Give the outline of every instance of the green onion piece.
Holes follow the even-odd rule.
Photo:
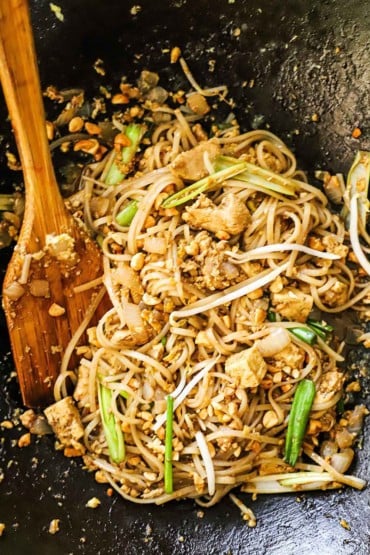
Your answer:
[[[173,492],[173,478],[172,455],[173,424],[173,397],[169,395],[167,397],[166,424],[165,435],[165,449],[164,472],[164,488],[166,493],[169,494]]]
[[[309,324],[308,326],[314,333],[325,341],[327,340],[327,332],[326,332],[321,329]]]
[[[129,395],[126,391],[122,390],[119,392],[120,396],[121,396],[126,399],[130,398],[129,397]]]
[[[125,447],[123,434],[119,422],[117,422],[111,410],[112,396],[112,390],[98,383],[98,398],[100,411],[104,432],[107,442],[110,456],[113,462],[119,464],[125,459]]]
[[[131,200],[131,201],[127,203],[123,209],[116,215],[116,222],[121,226],[129,226],[131,223],[138,209],[138,201],[136,200]]]
[[[268,321],[272,322],[276,322],[277,318],[276,317],[276,313],[274,311],[270,311],[270,309],[267,314],[267,317]]]
[[[233,163],[229,167],[216,172],[190,185],[168,197],[163,201],[161,206],[164,208],[172,208],[185,203],[190,200],[192,200],[204,192],[213,190],[223,183],[226,180],[242,172],[246,166],[245,162]]]
[[[326,323],[323,323],[310,318],[306,321],[308,325],[314,327],[312,328],[320,329],[323,331],[327,333],[330,333],[334,331],[334,327]]]
[[[350,219],[351,215],[349,209],[352,197],[357,195],[358,199],[358,214],[359,222],[362,228],[366,228],[366,215],[368,214],[370,205],[368,198],[368,194],[370,175],[370,152],[366,151],[358,151],[347,176],[346,190],[344,196],[347,205],[343,208],[342,217]]]
[[[290,178],[284,177],[271,171],[250,163],[246,162],[246,166],[244,171],[238,175],[238,180],[243,181],[260,191],[269,194],[270,191],[288,196],[294,196],[298,185],[292,180]],[[237,163],[239,160],[235,158],[226,156],[218,156],[215,162],[215,170],[223,170]]]
[[[165,336],[164,335],[161,339],[161,343],[164,347],[166,345],[167,341],[167,337]]]
[[[10,194],[0,194],[0,211],[13,211],[15,202],[15,198],[14,195]]]
[[[306,343],[310,345],[314,345],[317,341],[317,335],[314,330],[311,329],[307,327],[296,327],[292,328],[288,328],[291,333],[299,339]]]
[[[127,173],[121,170],[123,168],[131,163],[138,149],[144,131],[143,126],[136,124],[129,124],[123,132],[130,141],[130,145],[122,148],[121,152],[112,163],[105,180],[105,184],[108,186],[114,186],[121,182],[126,177]]]
[[[286,437],[284,458],[289,465],[295,466],[298,458],[305,433],[311,409],[315,395],[315,385],[313,381],[308,379],[304,379],[299,383],[295,392],[289,418],[288,427]]]

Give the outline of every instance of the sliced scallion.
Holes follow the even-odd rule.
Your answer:
[[[295,392],[289,418],[288,427],[286,437],[284,458],[289,465],[295,466],[300,452],[308,421],[316,390],[314,382],[308,379],[304,379],[299,383]]]
[[[98,398],[101,418],[110,456],[113,462],[119,464],[125,459],[125,450],[124,437],[119,423],[112,412],[112,390],[98,383]]]
[[[313,345],[317,342],[317,335],[314,330],[311,329],[307,327],[296,327],[292,328],[289,328],[289,331],[296,337],[302,341],[312,346]]]
[[[316,320],[308,318],[307,323],[309,325],[313,327],[313,328],[320,329],[325,332],[328,333],[330,333],[334,331],[334,327],[326,323],[320,322]]]
[[[116,216],[116,222],[121,226],[129,226],[131,223],[138,209],[138,201],[136,200],[131,200],[131,201],[127,203],[124,207]]]
[[[162,203],[162,208],[172,208],[185,203],[190,200],[194,199],[202,193],[213,190],[223,183],[226,180],[240,174],[246,167],[246,162],[238,162],[226,168],[209,175],[166,198]]]
[[[173,491],[173,476],[172,455],[172,451],[173,447],[172,443],[173,439],[173,412],[174,410],[173,406],[174,404],[172,395],[168,395],[167,398],[166,423],[165,434],[165,449],[164,472],[164,489],[167,494],[171,494]]]
[[[255,187],[262,192],[266,192],[267,194],[271,191],[288,196],[294,196],[297,186],[288,178],[277,174],[271,171],[250,163],[246,162],[246,166],[244,171],[238,175],[238,180],[243,181]],[[223,170],[230,167],[241,160],[235,158],[226,156],[218,156],[214,165],[216,170]]]
[[[138,124],[130,124],[125,128],[124,133],[131,143],[127,146],[123,147],[121,151],[113,162],[105,179],[106,186],[113,186],[118,184],[126,177],[127,171],[125,171],[125,166],[128,166],[132,161],[138,149],[144,130],[142,125]]]

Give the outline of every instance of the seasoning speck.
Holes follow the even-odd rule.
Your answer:
[[[341,519],[340,521],[340,525],[345,529],[349,531],[351,530],[351,526],[350,525],[345,519]]]
[[[356,139],[357,139],[361,136],[362,132],[360,128],[359,127],[355,127],[352,132],[352,137]]]
[[[54,14],[57,19],[62,22],[64,21],[64,15],[62,12],[62,11],[61,7],[53,3],[49,3],[50,8],[51,10]]]

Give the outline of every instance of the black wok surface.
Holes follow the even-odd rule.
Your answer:
[[[246,129],[257,125],[270,128],[285,139],[296,152],[302,166],[307,169],[324,168],[346,172],[358,148],[370,149],[369,116],[369,39],[370,23],[367,0],[306,0],[278,2],[274,0],[185,0],[139,1],[58,0],[65,22],[57,20],[46,0],[32,0],[31,5],[43,85],[54,84],[61,87],[84,86],[92,96],[100,84],[119,83],[122,74],[134,80],[143,68],[158,70],[163,86],[180,86],[186,84],[179,69],[169,65],[168,48],[179,45],[200,84],[228,84],[237,105],[236,114]],[[0,519],[7,526],[0,543],[1,555],[76,555],[161,554],[335,555],[370,554],[370,492],[348,490],[297,495],[260,497],[254,502],[247,496],[241,496],[255,511],[258,520],[256,529],[249,529],[229,499],[201,514],[193,502],[182,501],[162,507],[138,506],[106,494],[106,486],[96,484],[93,478],[82,470],[80,462],[65,459],[61,453],[54,451],[52,437],[33,439],[31,446],[21,449],[13,445],[24,431],[17,426],[11,430],[0,427]],[[13,418],[22,407],[13,370],[4,318],[1,314],[0,422]],[[358,453],[352,472],[364,478],[370,478],[370,431],[368,423],[363,448]],[[2,190],[20,178],[1,165]],[[8,124],[1,123],[3,136],[0,142],[0,164],[10,135]],[[92,67],[98,57],[104,61],[106,77],[98,76]],[[49,522],[55,518],[60,519],[60,531],[55,535],[48,534]],[[93,495],[102,501],[95,511],[84,506]],[[1,267],[5,269],[10,252],[0,251]],[[358,126],[363,132],[359,140],[352,139],[351,132]],[[215,60],[214,71],[210,71],[209,60]],[[2,105],[2,123],[6,113]],[[368,367],[366,355],[362,366]],[[242,87],[244,81],[254,85]]]

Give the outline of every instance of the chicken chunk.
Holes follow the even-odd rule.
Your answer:
[[[82,455],[85,451],[85,447],[80,441],[84,434],[84,430],[78,410],[74,404],[72,397],[67,397],[44,409],[44,413],[58,440],[66,448],[72,448],[76,456]]]
[[[246,388],[253,388],[259,386],[265,375],[267,370],[267,366],[257,347],[253,346],[238,353],[236,353],[228,357],[225,363],[225,372],[232,377],[233,377],[237,385]]]
[[[250,220],[250,213],[244,202],[232,193],[228,193],[219,205],[216,205],[209,199],[205,195],[201,195],[193,205],[188,207],[182,217],[192,228],[208,230],[220,236],[219,234],[236,235],[244,231],[248,225]]]
[[[271,302],[276,311],[283,317],[292,321],[305,322],[312,309],[313,303],[313,299],[310,295],[306,294],[294,287],[285,287],[279,292],[271,292]]]
[[[180,153],[173,161],[171,165],[174,172],[181,178],[185,180],[197,181],[202,178],[207,176],[209,173],[205,165],[204,160],[205,153],[208,156],[211,164],[220,153],[220,147],[218,143],[215,139],[209,139],[211,140],[201,142],[191,150]]]

